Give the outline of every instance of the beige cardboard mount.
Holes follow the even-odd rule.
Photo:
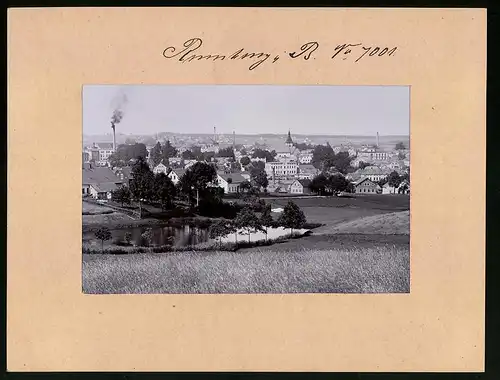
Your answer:
[[[409,9],[95,8],[9,9],[8,28],[8,369],[12,371],[449,371],[481,371],[484,367],[485,159],[486,15],[485,9]],[[83,295],[81,284],[81,187],[82,85],[103,84],[267,84],[376,85],[411,85],[411,293],[402,295]],[[252,71],[246,61],[197,61],[184,63],[163,57],[163,50],[194,37],[203,38],[203,54],[233,52],[241,48],[283,54],[277,63],[265,62]],[[393,57],[364,57],[361,61],[329,59],[336,46],[346,43],[399,48]],[[294,51],[311,40],[321,45],[310,60],[287,58],[284,52]]]

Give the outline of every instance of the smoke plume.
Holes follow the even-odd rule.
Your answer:
[[[121,92],[113,99],[112,103],[113,113],[111,119],[112,128],[116,124],[120,123],[122,121],[124,114],[124,108],[128,101],[128,99],[125,93]]]

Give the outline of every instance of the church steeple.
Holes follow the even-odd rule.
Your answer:
[[[285,144],[289,147],[292,147],[293,146],[293,142],[290,131],[289,129],[287,137]]]

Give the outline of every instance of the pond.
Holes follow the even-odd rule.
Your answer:
[[[141,245],[142,241],[142,234],[149,229],[151,230],[151,242],[153,246],[171,245],[175,247],[182,247],[195,245],[215,241],[209,237],[209,230],[206,228],[192,227],[188,225],[181,227],[165,226],[143,227],[134,227],[111,230],[112,238],[106,245],[124,242],[127,232],[131,235],[131,243],[135,245]],[[267,239],[273,239],[289,234],[291,230],[280,228],[268,228]],[[260,232],[250,234],[250,241],[254,241],[266,239],[265,233]],[[83,234],[83,241],[88,243],[92,242],[96,243],[95,235],[91,232]],[[223,242],[235,242],[237,236],[233,233],[222,239]],[[249,235],[238,232],[237,241],[249,241]],[[304,234],[308,230],[293,230],[297,234]]]

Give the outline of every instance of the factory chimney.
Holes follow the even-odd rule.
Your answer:
[[[113,135],[113,152],[116,152],[116,138],[115,127],[115,123],[111,122],[112,131]]]
[[[235,131],[233,131],[233,152],[235,148]]]
[[[378,131],[376,137],[377,141],[376,139],[376,145],[378,149],[379,147],[379,135]]]

